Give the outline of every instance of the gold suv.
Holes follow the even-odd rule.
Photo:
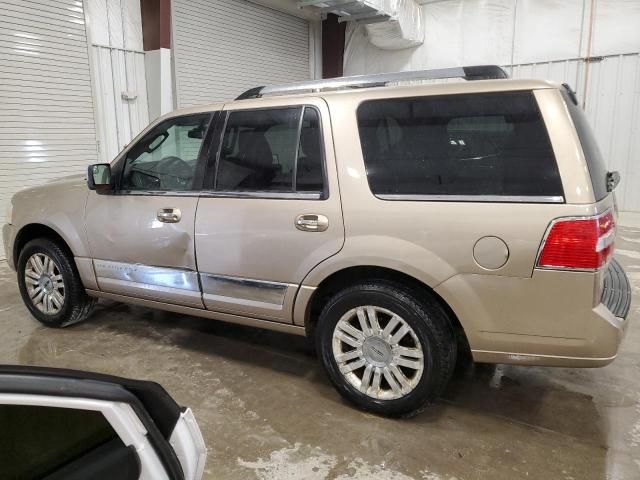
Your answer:
[[[391,415],[413,414],[443,391],[461,353],[469,353],[476,362],[579,367],[605,366],[614,359],[626,327],[631,293],[626,275],[612,257],[616,229],[615,172],[607,172],[581,108],[569,87],[543,81],[509,80],[499,67],[469,67],[342,78],[252,89],[231,102],[177,111],[160,118],[140,134],[111,164],[91,165],[86,180],[77,175],[15,194],[3,233],[9,264],[16,269],[21,293],[28,310],[43,324],[59,328],[86,319],[98,297],[182,313],[314,337],[323,367],[341,394],[365,410]],[[430,80],[452,77],[464,80],[437,83]]]

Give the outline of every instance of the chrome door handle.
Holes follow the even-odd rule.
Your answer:
[[[323,215],[313,214],[303,214],[296,217],[295,222],[296,228],[302,231],[317,232],[321,232],[327,230],[329,225],[329,222],[327,217]]]
[[[181,219],[181,213],[180,209],[176,208],[160,208],[157,213],[157,219],[164,223],[178,223]]]

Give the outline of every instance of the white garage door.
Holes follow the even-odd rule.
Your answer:
[[[87,165],[96,161],[96,141],[89,65],[82,2],[71,0],[48,1],[42,0],[0,0],[0,108],[0,225],[5,222],[5,206],[16,191],[24,187],[40,184],[61,176],[84,172]],[[0,244],[0,259],[5,257]]]
[[[310,79],[309,42],[309,23],[305,20],[242,0],[173,0],[172,5],[173,38],[177,102],[179,107],[208,103],[232,99],[248,88],[261,85]]]

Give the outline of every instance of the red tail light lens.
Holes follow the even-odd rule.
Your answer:
[[[603,266],[613,254],[615,235],[615,220],[612,212],[608,211],[603,214],[595,217],[576,218],[556,220],[551,226],[538,259],[538,267],[570,269],[597,269]]]

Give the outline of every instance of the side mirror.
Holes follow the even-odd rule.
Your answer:
[[[88,167],[87,183],[90,190],[103,191],[111,190],[112,189],[110,164],[95,164]]]

